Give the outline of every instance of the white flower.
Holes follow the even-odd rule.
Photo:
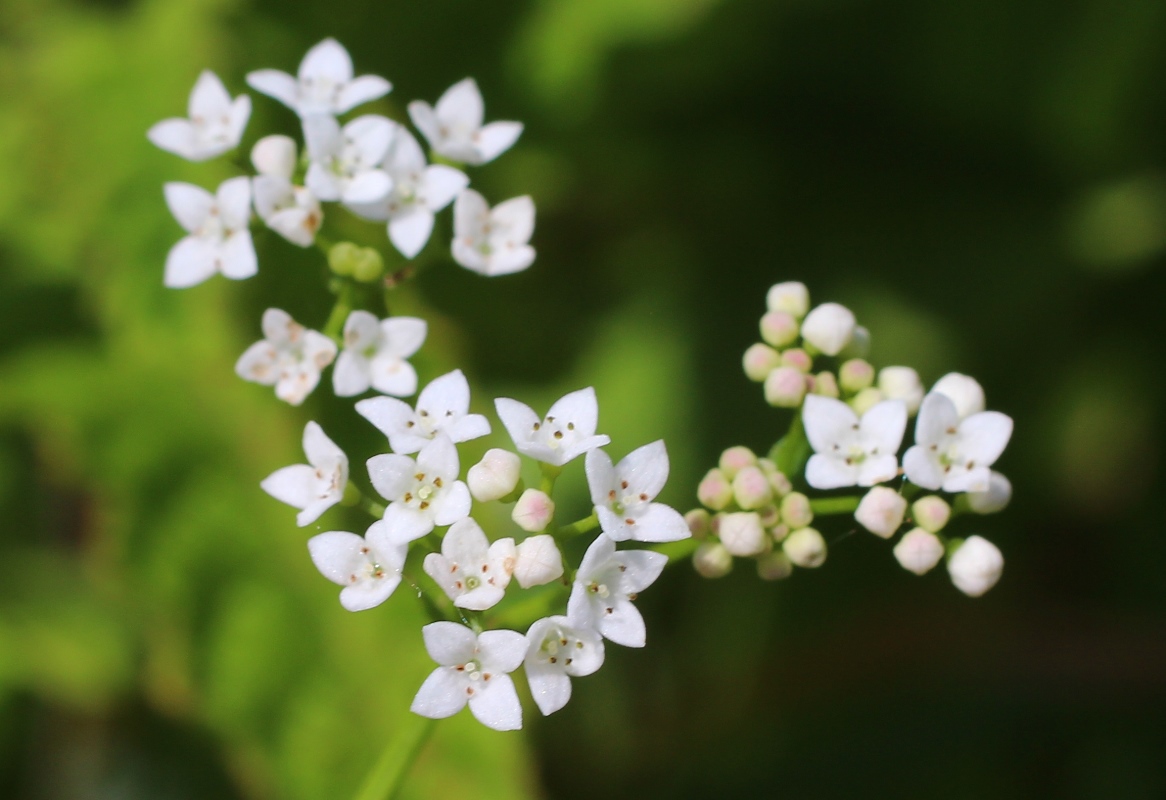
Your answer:
[[[291,183],[297,157],[295,142],[288,137],[273,134],[258,141],[251,151],[252,162],[259,174],[251,180],[256,212],[266,225],[289,241],[302,247],[311,246],[323,220],[323,216],[318,198],[307,188],[295,186]]]
[[[188,107],[189,119],[170,118],[153,125],[147,133],[148,139],[158,147],[193,162],[204,161],[232,150],[238,145],[251,113],[251,101],[247,95],[239,95],[233,102],[218,76],[205,69],[199,76],[189,98]]]
[[[474,190],[466,189],[459,194],[454,206],[454,237],[451,254],[458,264],[482,275],[493,276],[508,274],[526,269],[535,260],[535,250],[528,244],[534,228],[535,209],[530,196],[522,196],[502,202],[491,210],[483,197]]]
[[[809,307],[809,295],[807,287],[803,283],[790,281],[775,284],[767,292],[767,307],[769,311],[779,311],[788,313],[799,319],[805,315]]]
[[[276,499],[301,510],[297,516],[297,524],[302,527],[316,520],[327,509],[342,499],[348,481],[349,467],[346,454],[329,439],[315,421],[309,421],[306,426],[303,435],[303,448],[310,465],[297,464],[279,469],[261,482],[261,488]]]
[[[652,501],[663,488],[669,473],[669,461],[664,442],[659,440],[632,451],[613,467],[610,457],[600,449],[592,449],[586,454],[585,467],[591,496],[603,532],[614,541],[632,540],[650,542],[674,541],[690,537],[690,531],[681,514],[669,506]]]
[[[407,396],[416,392],[417,378],[415,370],[406,360],[420,349],[427,335],[427,323],[422,319],[410,317],[393,317],[380,321],[371,313],[359,310],[350,312],[343,333],[344,349],[339,356],[333,374],[333,386],[337,396],[346,397],[361,394],[371,387],[384,394]]]
[[[516,454],[497,448],[492,448],[486,452],[480,462],[469,469],[467,473],[467,484],[474,499],[480,502],[488,502],[501,499],[515,491],[520,479],[521,460]]]
[[[516,551],[516,559],[514,567],[514,577],[522,588],[529,588],[533,586],[542,585],[558,579],[563,576],[563,566],[561,554],[552,536],[544,534],[529,537],[518,544]]]
[[[940,378],[930,391],[946,395],[954,404],[960,419],[984,411],[986,406],[984,392],[980,384],[972,377],[958,373],[950,373]]]
[[[408,104],[409,115],[435,152],[454,161],[476,165],[487,163],[512,146],[524,129],[520,122],[498,121],[483,126],[484,110],[483,98],[473,78],[466,78],[448,89],[433,107],[422,101],[414,101]]]
[[[893,549],[894,556],[902,567],[918,575],[922,575],[931,570],[943,556],[944,548],[939,539],[932,533],[918,527],[906,533],[900,540]]]
[[[458,479],[459,463],[456,448],[447,436],[440,435],[421,449],[416,460],[400,454],[385,454],[372,457],[367,462],[371,483],[381,496],[391,501],[383,517],[394,542],[409,542],[426,535],[436,526],[450,525],[468,516],[472,504],[467,486]]]
[[[588,387],[565,395],[554,403],[545,418],[541,421],[529,406],[509,398],[495,399],[496,410],[519,452],[544,463],[560,467],[584,452],[609,444],[609,436],[595,434],[598,414],[597,400],[593,387]]]
[[[647,639],[643,619],[633,603],[639,593],[652,584],[661,573],[667,561],[666,555],[645,550],[616,551],[615,541],[605,535],[599,535],[587,550],[577,572],[568,605],[568,617],[579,625],[597,630],[602,636],[618,644],[630,647],[642,647]]]
[[[300,63],[297,78],[279,70],[267,69],[250,72],[246,78],[248,84],[258,91],[280,101],[303,117],[316,114],[340,115],[363,103],[379,98],[391,90],[391,84],[380,76],[366,75],[354,79],[351,59],[345,48],[329,37],[311,48]]]
[[[596,632],[585,627],[573,625],[568,617],[553,616],[541,619],[532,624],[526,636],[527,646],[524,665],[532,696],[542,713],[548,715],[562,708],[571,697],[571,677],[580,677],[592,674],[601,667],[604,659],[604,648],[602,639]]]
[[[902,524],[908,504],[904,497],[889,487],[875,486],[864,496],[854,514],[855,519],[867,530],[885,539],[891,537]]]
[[[390,542],[384,522],[378,520],[370,526],[364,538],[350,532],[330,531],[312,537],[307,544],[315,565],[326,578],[344,587],[340,594],[340,603],[349,611],[361,611],[377,606],[389,597],[401,582],[401,571],[406,558],[407,546]]]
[[[340,201],[351,204],[376,202],[386,197],[392,188],[392,179],[379,165],[389,148],[396,126],[390,119],[376,115],[366,115],[353,119],[341,128],[338,122],[330,116],[315,115],[303,120],[305,140],[311,162],[305,178],[305,185],[322,201]]]
[[[814,308],[804,319],[801,330],[803,339],[825,355],[835,356],[850,343],[856,328],[855,316],[848,308],[836,303],[824,303]]]
[[[490,608],[502,599],[515,565],[516,550],[513,538],[503,538],[491,544],[476,521],[468,517],[453,524],[442,539],[442,553],[430,553],[424,558],[423,569],[442,589],[457,607],[478,611]]]
[[[898,468],[897,454],[906,425],[907,413],[905,404],[899,400],[884,401],[876,405],[859,418],[851,408],[839,400],[809,394],[803,408],[803,421],[807,437],[816,454],[807,461],[806,482],[815,489],[830,489],[856,485],[870,486],[895,478]]]
[[[1003,557],[998,548],[990,542],[978,536],[972,535],[948,558],[948,570],[953,583],[959,590],[972,597],[980,597],[996,584],[1001,576],[1003,567]]]
[[[400,253],[409,259],[415,258],[429,240],[434,224],[434,215],[450,203],[469,183],[468,177],[459,170],[443,165],[427,165],[425,157],[415,138],[403,128],[398,128],[382,166],[392,180],[392,191],[376,203],[350,205],[352,212],[368,219],[388,222],[387,229],[390,240]]]
[[[257,273],[257,260],[249,228],[251,195],[249,178],[237,177],[223,182],[214,195],[195,185],[178,182],[165,183],[164,189],[165,199],[174,217],[189,234],[172,247],[166,259],[164,283],[169,288],[186,288],[203,282],[218,272],[231,279],[245,279]]]
[[[356,403],[356,410],[387,436],[392,451],[402,454],[411,454],[420,450],[440,433],[444,434],[454,443],[464,442],[489,434],[490,426],[486,418],[479,414],[469,414],[470,394],[467,380],[459,369],[432,380],[419,394],[415,410],[403,401],[386,397],[369,398]]]
[[[521,665],[526,652],[526,638],[516,631],[504,630],[485,631],[478,635],[465,626],[453,622],[442,621],[423,626],[422,631],[428,653],[440,666],[432,672],[420,688],[411,705],[411,710],[418,715],[436,719],[452,716],[469,704],[470,711],[479,722],[494,730],[516,730],[522,727],[521,706],[510,673]]]
[[[335,357],[337,350],[335,343],[321,333],[304,328],[282,310],[271,308],[264,312],[261,325],[266,339],[255,343],[242,354],[235,366],[236,373],[243,379],[265,385],[275,385],[276,397],[293,405],[299,405],[318,384],[321,370],[328,366]]]
[[[1001,511],[1009,504],[1012,494],[1012,485],[1006,476],[994,470],[990,471],[989,484],[986,490],[969,492],[966,496],[969,509],[978,514],[989,514]]]
[[[992,411],[976,413],[961,419],[954,402],[945,394],[933,392],[925,397],[918,416],[915,433],[915,444],[904,454],[903,465],[908,480],[923,488],[951,492],[975,492],[988,490],[990,481],[990,467],[999,457],[1008,443],[1013,427],[1011,418],[1001,413]]]
[[[904,366],[890,366],[879,370],[877,387],[885,398],[902,400],[906,404],[909,415],[917,412],[924,395],[923,387],[917,372],[913,368]]]

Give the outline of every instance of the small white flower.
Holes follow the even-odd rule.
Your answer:
[[[502,202],[491,210],[482,195],[471,189],[466,189],[457,196],[454,207],[454,238],[452,246],[453,259],[460,265],[485,276],[495,276],[513,273],[527,269],[535,259],[535,250],[528,244],[534,229],[535,209],[530,196],[521,196]]]
[[[801,330],[803,339],[825,355],[836,356],[849,344],[856,330],[856,322],[854,314],[848,308],[836,303],[825,303],[814,308],[804,319]]]
[[[553,616],[541,619],[532,624],[526,636],[527,647],[524,664],[532,696],[542,713],[548,715],[560,709],[569,701],[571,694],[571,677],[580,677],[592,674],[601,667],[604,659],[604,646],[600,635],[587,627],[572,625],[569,617]]]
[[[264,385],[274,385],[277,398],[298,406],[318,384],[321,371],[334,360],[337,350],[335,343],[321,333],[307,329],[297,323],[284,311],[274,308],[266,310],[261,321],[265,339],[255,343],[245,351],[236,363],[235,371],[243,379]]]
[[[448,89],[433,107],[422,101],[414,101],[408,104],[408,112],[413,122],[426,138],[435,152],[454,161],[475,165],[487,163],[512,146],[524,129],[521,123],[508,121],[493,122],[483,126],[484,112],[483,99],[476,83],[472,78],[466,78]]]
[[[555,505],[550,496],[540,490],[533,488],[527,488],[521,495],[513,508],[511,518],[522,530],[533,533],[543,531],[550,522],[554,515]]]
[[[259,174],[251,180],[256,212],[266,225],[289,241],[301,247],[311,246],[324,218],[318,198],[307,188],[292,185],[291,180],[297,157],[295,142],[286,136],[273,135],[261,139],[252,150],[252,161]]]
[[[894,556],[902,567],[918,575],[922,575],[928,572],[940,561],[944,553],[943,543],[932,533],[917,527],[906,533],[900,540],[893,549]]]
[[[380,202],[350,205],[350,209],[359,216],[376,221],[388,221],[387,229],[390,240],[400,253],[409,259],[415,258],[429,240],[434,224],[434,214],[446,207],[469,183],[468,177],[460,171],[446,165],[427,165],[425,157],[415,138],[403,128],[398,128],[382,166],[392,180],[392,190]]]
[[[379,494],[391,502],[383,516],[394,542],[409,542],[427,535],[436,526],[450,525],[468,516],[472,504],[467,486],[458,479],[459,465],[457,449],[447,436],[439,435],[420,451],[416,460],[400,454],[385,454],[372,457],[367,463],[370,480]]]
[[[457,607],[478,611],[489,609],[502,599],[515,566],[516,550],[513,538],[503,538],[491,544],[476,521],[468,517],[453,524],[442,539],[442,553],[430,553],[424,558],[423,569],[442,589]]]
[[[308,465],[298,464],[279,469],[261,482],[261,488],[276,499],[301,510],[297,516],[297,524],[302,527],[314,522],[326,510],[342,499],[348,480],[349,468],[347,456],[322,430],[316,422],[310,421],[306,426],[303,435],[303,448],[308,460]]]
[[[347,610],[355,612],[375,607],[386,600],[401,582],[401,571],[406,558],[407,546],[390,542],[384,522],[378,520],[370,526],[364,538],[350,532],[332,531],[313,536],[308,543],[309,552],[315,565],[326,578],[344,587],[340,594],[340,602]]]
[[[875,486],[862,498],[854,515],[855,519],[867,530],[885,539],[890,538],[902,524],[908,504],[904,497],[889,487]]]
[[[440,666],[432,672],[420,688],[411,705],[411,711],[422,716],[437,719],[454,715],[468,704],[473,715],[479,722],[495,730],[516,730],[522,727],[521,706],[510,674],[521,665],[526,653],[527,638],[515,631],[506,630],[485,631],[478,635],[465,626],[453,622],[441,621],[425,625],[422,630],[427,652]]]
[[[915,444],[904,454],[903,465],[908,480],[923,488],[951,492],[975,492],[988,490],[990,481],[990,467],[1001,455],[1011,436],[1013,425],[1011,418],[1001,413],[992,411],[975,413],[961,419],[954,402],[945,394],[933,392],[926,396],[920,409],[915,432]]]
[[[600,449],[592,449],[586,454],[585,467],[591,496],[603,532],[614,541],[634,540],[648,542],[666,542],[687,538],[691,535],[682,515],[669,506],[652,501],[663,488],[669,473],[669,461],[664,442],[659,440],[634,450],[613,467],[610,457]]]
[[[540,420],[532,409],[519,401],[507,398],[495,399],[496,410],[519,452],[544,463],[561,466],[589,450],[606,445],[611,441],[607,435],[595,435],[598,413],[597,399],[592,386],[568,394],[555,402],[544,419]]]
[[[907,422],[906,405],[900,400],[884,401],[876,405],[859,418],[851,408],[841,401],[815,395],[808,395],[803,408],[803,420],[807,437],[815,452],[806,465],[806,482],[815,489],[830,489],[851,486],[871,486],[894,478],[898,470],[897,454]]]
[[[346,397],[361,394],[371,387],[385,394],[407,397],[416,391],[417,377],[415,370],[406,360],[422,346],[427,334],[427,323],[422,319],[410,317],[392,317],[380,321],[371,313],[359,310],[350,312],[343,333],[344,349],[340,354],[333,372],[333,386],[337,396]]]
[[[879,390],[885,398],[902,400],[907,405],[908,415],[915,414],[918,410],[924,395],[923,387],[918,374],[913,368],[904,366],[890,366],[879,370],[877,386]]]
[[[958,373],[949,373],[938,380],[931,390],[947,396],[953,403],[960,418],[964,418],[983,411],[986,407],[985,396],[982,386],[972,377]]]
[[[185,288],[199,284],[219,272],[231,279],[245,279],[257,273],[257,260],[249,228],[251,196],[249,178],[237,177],[223,182],[214,195],[195,185],[178,182],[167,183],[164,187],[166,202],[175,218],[189,234],[172,247],[166,259],[164,285],[171,288]]]
[[[587,550],[579,567],[568,604],[568,617],[581,626],[597,630],[602,636],[618,644],[630,647],[642,647],[647,639],[643,618],[633,603],[639,593],[648,587],[658,578],[667,562],[666,555],[645,550],[616,551],[615,541],[605,535],[599,535]]]
[[[998,548],[990,542],[978,536],[972,535],[948,559],[948,570],[953,583],[959,590],[972,597],[980,597],[996,584],[1001,576],[1003,567],[1003,557]]]
[[[467,473],[467,483],[474,499],[480,502],[488,502],[500,499],[514,492],[520,480],[521,459],[515,454],[498,448],[492,448],[486,452],[480,462],[469,469]]]
[[[391,90],[391,84],[380,76],[366,75],[354,79],[351,59],[345,48],[329,37],[311,48],[300,63],[297,77],[272,69],[253,71],[246,78],[248,84],[258,91],[280,101],[303,117],[316,114],[340,115],[363,103],[379,98]]]
[[[383,116],[366,115],[353,119],[341,128],[338,122],[330,116],[315,115],[304,119],[303,124],[306,146],[311,160],[304,183],[321,201],[341,201],[348,204],[371,203],[384,199],[392,189],[393,181],[387,172],[379,166],[389,148],[397,125]]]
[[[1001,511],[1009,504],[1012,494],[1012,486],[1007,477],[1000,473],[994,470],[990,471],[989,484],[986,490],[969,492],[966,496],[969,509],[978,514],[989,514]]]
[[[217,75],[205,69],[199,76],[189,98],[188,107],[189,119],[170,118],[153,125],[147,133],[148,139],[159,148],[176,154],[189,161],[201,162],[230,151],[238,145],[251,113],[251,102],[248,96],[240,95],[233,101]]]
[[[403,401],[386,397],[369,398],[356,403],[356,410],[387,436],[392,451],[401,454],[411,454],[419,451],[440,433],[445,434],[453,443],[460,443],[484,436],[490,432],[489,421],[481,414],[469,414],[470,392],[467,380],[459,369],[432,380],[419,394],[415,410]]]
[[[563,576],[563,564],[561,554],[552,536],[544,534],[529,537],[518,544],[514,569],[514,577],[522,588],[547,584]]]

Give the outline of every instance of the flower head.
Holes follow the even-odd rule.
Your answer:
[[[607,536],[600,534],[587,550],[577,572],[568,605],[568,617],[583,626],[597,630],[604,638],[628,647],[642,647],[647,639],[643,619],[633,603],[639,593],[652,584],[661,573],[667,561],[666,555],[645,550],[616,551],[615,542]]]
[[[387,436],[391,448],[395,453],[408,454],[418,452],[439,434],[444,434],[454,443],[466,442],[490,433],[489,421],[481,414],[469,414],[470,392],[468,383],[461,370],[455,370],[431,381],[419,394],[415,409],[402,401],[393,398],[379,397],[358,401],[356,410]]]
[[[251,113],[251,102],[249,96],[241,95],[233,100],[215,73],[205,69],[199,76],[189,98],[187,118],[170,118],[153,125],[146,134],[149,140],[161,149],[174,153],[189,161],[201,162],[230,151],[238,145]]]
[[[601,635],[585,626],[573,625],[569,617],[554,616],[541,619],[532,624],[526,636],[527,646],[524,665],[532,696],[542,713],[548,715],[562,708],[571,697],[571,677],[582,677],[596,672],[602,665],[604,658],[604,648]]]
[[[214,195],[195,185],[178,182],[167,183],[164,187],[166,202],[175,218],[189,234],[171,248],[166,259],[164,283],[169,288],[186,288],[203,282],[218,272],[231,279],[245,279],[257,273],[257,260],[249,228],[251,196],[249,178],[237,177],[223,182]]]
[[[544,419],[540,420],[532,409],[519,401],[507,398],[498,398],[495,402],[497,412],[519,452],[544,463],[561,466],[589,450],[606,445],[611,440],[605,435],[596,435],[598,408],[594,388],[588,387],[568,394],[555,402]]]
[[[468,516],[472,503],[466,484],[458,479],[459,465],[457,450],[448,437],[442,434],[422,448],[416,460],[400,454],[385,454],[372,457],[367,462],[370,479],[375,489],[390,503],[383,517],[394,542],[409,542],[426,535],[436,527],[450,525]]]
[[[669,473],[668,455],[663,441],[659,440],[632,451],[614,467],[609,456],[597,447],[586,454],[585,466],[590,492],[603,532],[614,541],[633,540],[651,542],[674,541],[690,537],[690,531],[681,514],[669,506],[652,501],[663,488]]]
[[[431,553],[426,556],[423,566],[424,570],[458,607],[476,611],[481,611],[492,607],[503,598],[505,589],[509,583],[515,566],[516,550],[513,538],[506,538],[490,543],[479,525],[471,518],[467,517],[453,524],[442,539],[442,553]]]
[[[346,49],[333,39],[327,38],[311,48],[300,63],[297,77],[272,69],[253,71],[247,75],[247,83],[258,91],[280,101],[303,117],[323,114],[340,115],[363,103],[379,98],[391,90],[391,84],[380,76],[367,75],[354,79],[352,61]]]
[[[961,419],[956,405],[948,395],[933,391],[924,398],[916,423],[915,444],[904,454],[903,465],[908,480],[924,488],[949,492],[986,491],[990,484],[990,467],[1001,455],[1009,440],[1013,426],[1011,418],[999,412],[990,411],[975,413]]]
[[[526,653],[527,639],[517,632],[508,630],[485,631],[477,635],[468,627],[452,622],[440,621],[424,626],[422,632],[428,653],[440,666],[432,672],[420,688],[411,705],[411,710],[418,715],[436,719],[454,715],[468,704],[474,717],[483,724],[495,730],[516,730],[522,727],[521,706],[510,674],[521,665]]]
[[[361,611],[377,606],[389,597],[401,582],[401,572],[406,556],[407,546],[390,542],[384,522],[378,520],[370,526],[364,538],[350,532],[332,531],[313,536],[308,543],[309,552],[315,565],[326,578],[344,587],[340,594],[340,603],[349,611]]]
[[[491,210],[482,195],[471,189],[466,189],[459,194],[454,206],[454,223],[455,233],[452,249],[453,258],[458,264],[482,275],[493,276],[508,274],[524,270],[534,262],[535,250],[528,244],[534,229],[535,208],[529,196],[516,197],[499,204]]]
[[[884,401],[876,405],[859,418],[851,408],[841,401],[816,395],[807,395],[803,409],[803,419],[807,437],[815,452],[806,465],[806,482],[816,489],[829,489],[850,486],[872,486],[895,477],[898,469],[897,454],[907,421],[906,405],[900,400]]]
[[[512,146],[524,129],[520,122],[500,121],[483,125],[484,103],[476,82],[471,78],[466,78],[449,88],[433,107],[422,101],[413,101],[408,106],[409,115],[436,153],[452,160],[475,165],[487,163]]]
[[[327,509],[341,500],[348,482],[349,466],[346,454],[329,439],[317,423],[311,420],[306,426],[303,435],[303,448],[308,460],[308,465],[293,465],[279,469],[261,482],[261,488],[276,499],[301,510],[297,516],[297,524],[302,527],[314,521]]]
[[[266,310],[261,321],[265,338],[248,348],[236,362],[236,373],[243,379],[265,385],[274,385],[277,397],[293,405],[299,405],[318,384],[321,371],[334,360],[337,350],[335,343],[323,334],[303,327],[282,310],[273,308]]]
[[[420,348],[427,335],[427,323],[419,318],[398,316],[379,321],[372,313],[358,310],[350,312],[344,328],[344,349],[339,356],[333,374],[334,391],[338,396],[347,397],[363,393],[371,387],[382,393],[407,397],[416,391],[417,377],[415,370],[406,360]]]

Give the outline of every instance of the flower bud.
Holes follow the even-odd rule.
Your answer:
[[[698,500],[706,507],[715,511],[723,510],[733,499],[733,492],[732,487],[721,470],[714,468],[707,473],[698,486],[697,492]]]
[[[328,251],[327,258],[331,271],[337,275],[346,276],[351,276],[359,259],[359,252],[361,248],[352,242],[343,241],[335,244]]]
[[[480,502],[488,502],[500,499],[512,493],[519,483],[521,462],[518,455],[502,449],[495,448],[487,451],[481,460],[469,469],[467,475],[467,484],[474,499]]]
[[[523,589],[549,583],[563,576],[562,558],[553,537],[545,534],[528,537],[517,545],[513,575]]]
[[[696,571],[702,576],[708,578],[718,578],[723,577],[731,571],[733,562],[732,556],[722,544],[715,542],[705,542],[698,547],[693,556],[693,564]]]
[[[783,523],[770,527],[770,534],[775,542],[780,543],[790,534],[790,527]]]
[[[991,470],[988,490],[977,492],[967,492],[966,497],[968,508],[976,514],[991,514],[1002,510],[1009,504],[1012,494],[1012,487],[1010,482],[1003,474]]]
[[[869,353],[871,344],[871,338],[869,330],[863,326],[857,325],[854,329],[851,339],[838,355],[841,358],[847,359],[854,358],[861,358],[865,359]]]
[[[758,460],[752,450],[744,446],[734,446],[723,451],[719,459],[718,466],[725,478],[731,481],[742,468],[756,465]]]
[[[737,512],[723,515],[720,521],[718,536],[727,551],[733,555],[742,556],[755,555],[762,552],[767,546],[766,536],[758,514],[750,512]]]
[[[969,376],[953,372],[944,376],[932,387],[932,391],[941,393],[951,399],[955,406],[960,419],[985,410],[985,396],[982,388],[978,382]]]
[[[781,511],[782,521],[793,529],[804,528],[812,522],[813,516],[809,498],[800,492],[792,492],[781,498]]]
[[[928,495],[914,502],[912,506],[912,516],[918,526],[932,533],[937,533],[947,524],[951,515],[951,506],[938,495]]]
[[[529,488],[522,493],[512,512],[512,520],[522,529],[529,532],[539,532],[544,530],[554,515],[554,502],[548,495],[537,489]]]
[[[779,550],[761,555],[757,560],[757,569],[759,577],[764,580],[772,581],[785,579],[792,574],[793,566],[786,554]]]
[[[251,160],[257,172],[261,175],[277,176],[290,180],[295,170],[297,159],[297,146],[294,140],[284,135],[270,135],[262,138],[255,143],[251,152]]]
[[[765,401],[774,407],[795,408],[801,404],[806,392],[807,384],[806,376],[795,367],[783,366],[771,371],[765,380],[764,387]]]
[[[949,556],[947,565],[949,573],[954,584],[959,590],[972,597],[979,597],[993,587],[1000,578],[1004,564],[1002,554],[996,546],[979,536],[971,536]]]
[[[802,326],[802,338],[824,355],[837,356],[850,341],[854,333],[856,322],[854,315],[848,308],[836,303],[825,303],[813,309],[806,317]]]
[[[821,534],[814,528],[804,527],[791,533],[784,541],[782,545],[783,551],[793,564],[806,568],[818,567],[825,562],[827,554],[826,543]]]
[[[898,529],[903,521],[907,506],[907,500],[891,488],[883,486],[875,486],[862,498],[854,515],[855,519],[867,530],[885,539],[889,539]]]
[[[685,521],[693,538],[700,539],[706,538],[711,530],[711,519],[708,511],[702,508],[691,510],[685,514]]]
[[[763,527],[767,529],[771,528],[779,524],[781,520],[779,508],[771,504],[758,509],[758,513]]]
[[[784,474],[779,471],[774,471],[767,476],[776,498],[781,498],[788,494],[792,491],[792,485],[789,479]]]
[[[744,510],[755,510],[769,503],[772,498],[772,488],[767,478],[757,466],[749,466],[740,470],[733,479],[732,483],[734,496],[738,506]]]
[[[767,291],[767,306],[770,311],[784,311],[799,319],[805,315],[809,307],[809,295],[807,287],[801,282],[783,282],[774,285]]]
[[[924,393],[923,387],[918,374],[913,368],[904,366],[889,366],[879,371],[877,386],[885,398],[903,400],[907,406],[909,415],[917,412],[921,403]]]
[[[799,333],[799,325],[794,316],[784,311],[769,311],[761,317],[759,325],[761,337],[765,342],[774,347],[779,348],[787,346],[797,340]]]
[[[914,528],[903,536],[893,549],[894,556],[902,567],[918,575],[923,575],[932,569],[939,561],[943,557],[944,551],[943,545],[935,535],[921,528]]]
[[[875,374],[874,367],[865,360],[855,358],[845,362],[839,367],[838,379],[840,387],[849,394],[859,392],[871,386],[874,382]]]
[[[793,367],[803,373],[808,374],[812,368],[813,360],[811,356],[803,349],[799,348],[791,348],[781,353],[781,365]]]
[[[838,384],[833,373],[827,371],[823,371],[814,376],[814,385],[811,391],[815,394],[836,399],[840,397],[840,392]]]
[[[384,262],[381,254],[377,249],[365,247],[360,249],[353,267],[352,277],[359,282],[370,283],[379,279],[384,271]]]
[[[746,350],[743,357],[743,366],[746,376],[751,380],[757,382],[763,382],[770,371],[781,364],[781,356],[777,351],[767,345],[757,342]]]
[[[850,406],[855,412],[860,417],[873,407],[885,399],[880,390],[871,387],[861,391],[848,401]]]

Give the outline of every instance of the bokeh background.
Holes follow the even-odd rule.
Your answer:
[[[566,390],[595,384],[615,456],[663,435],[674,465],[663,500],[687,509],[700,476],[730,444],[766,449],[787,424],[739,370],[772,282],[804,279],[817,299],[847,303],[873,333],[872,361],[915,365],[928,383],[951,369],[977,375],[992,407],[1014,416],[1017,433],[999,465],[1017,490],[1007,513],[958,523],[995,541],[1007,556],[1003,582],[977,602],[958,594],[941,569],[921,580],[899,569],[885,544],[839,520],[822,526],[833,546],[825,568],[764,584],[746,562],[715,583],[678,564],[642,598],[650,645],[641,652],[612,647],[603,671],[575,683],[575,701],[545,721],[529,705],[523,734],[493,734],[463,715],[441,725],[405,785],[406,798],[876,797],[1145,799],[1166,797],[1166,550],[1162,461],[1166,324],[1166,4],[1153,0],[476,0],[284,2],[277,0],[0,0],[0,796],[15,800],[93,798],[349,798],[403,718],[411,695],[432,666],[420,645],[421,610],[403,593],[372,613],[348,615],[308,559],[303,542],[317,530],[364,524],[336,509],[306,531],[257,486],[265,474],[300,459],[299,433],[316,418],[359,463],[385,443],[346,403],[320,392],[294,410],[232,372],[269,304],[319,326],[328,312],[319,254],[259,236],[261,275],[240,285],[217,279],[183,292],[162,289],[162,261],[180,232],[161,200],[166,179],[216,185],[234,169],[225,161],[192,166],[147,144],[151,123],[181,113],[198,70],[212,67],[236,93],[251,68],[294,69],[307,47],[331,34],[348,46],[359,71],[389,76],[396,90],[371,109],[403,120],[407,100],[429,99],[468,74],[480,81],[490,118],[525,121],[519,146],[472,177],[491,200],[529,192],[538,203],[537,262],[528,273],[487,282],[446,262],[398,293],[398,310],[429,318],[432,336],[416,362],[424,380],[460,365],[472,378],[478,411],[503,394],[543,407]],[[290,112],[251,91],[255,108],[244,146],[267,132],[296,130]],[[384,241],[332,211],[329,231]],[[564,504],[585,514],[577,465]]]

